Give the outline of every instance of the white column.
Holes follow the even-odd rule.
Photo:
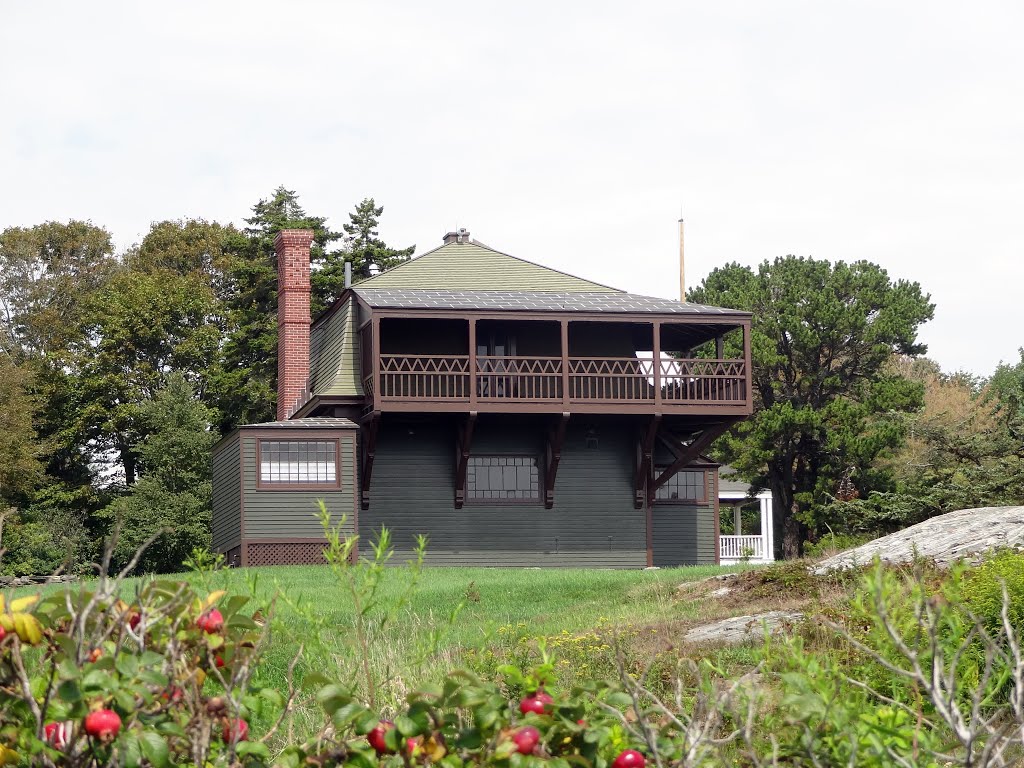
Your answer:
[[[734,504],[733,508],[734,528],[734,535],[742,535],[742,513],[740,504]]]
[[[760,500],[761,526],[762,535],[764,539],[765,555],[765,559],[769,561],[774,560],[774,542],[773,519],[773,506],[771,496],[763,496]]]

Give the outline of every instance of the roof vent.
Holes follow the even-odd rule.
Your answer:
[[[442,241],[446,245],[456,243],[466,243],[470,242],[470,233],[466,228],[461,228],[456,231],[447,232]]]

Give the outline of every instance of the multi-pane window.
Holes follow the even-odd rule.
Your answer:
[[[540,501],[540,478],[537,458],[532,456],[471,456],[468,461],[466,480],[466,501]]]
[[[666,502],[685,502],[702,503],[706,501],[706,476],[704,471],[696,470],[682,470],[671,477],[660,487],[655,491],[655,501]],[[665,470],[664,466],[655,469],[655,477]]]
[[[337,442],[332,440],[315,441],[303,440],[260,440],[260,483],[278,485],[336,485],[338,481],[337,464]]]

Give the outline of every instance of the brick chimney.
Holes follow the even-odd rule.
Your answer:
[[[277,234],[274,243],[278,264],[278,387],[277,420],[287,419],[296,409],[307,387],[309,374],[310,312],[310,249],[314,234],[312,230],[283,230]]]

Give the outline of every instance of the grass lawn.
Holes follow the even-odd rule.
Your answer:
[[[536,638],[565,638],[591,633],[596,629],[663,624],[696,617],[697,604],[677,597],[678,585],[735,569],[710,566],[645,571],[637,570],[484,568],[426,567],[409,603],[383,626],[371,621],[372,665],[379,679],[386,681],[380,693],[383,702],[395,702],[420,681],[437,680],[449,669],[470,665],[484,671],[488,658],[497,664],[515,645],[537,647]],[[183,578],[194,583],[206,579],[208,589],[224,589],[233,594],[254,594],[258,605],[278,593],[270,645],[256,679],[283,688],[289,665],[301,645],[304,653],[296,669],[299,680],[306,672],[318,671],[338,680],[359,680],[353,626],[353,602],[347,586],[327,567],[298,566],[223,570],[208,574],[186,574],[162,578]],[[380,591],[381,609],[374,616],[385,614],[408,584],[408,574],[403,567],[385,569]],[[125,598],[130,599],[140,580],[131,578],[124,585]],[[573,664],[586,657],[586,649],[576,646]],[[456,620],[449,619],[461,604]]]

